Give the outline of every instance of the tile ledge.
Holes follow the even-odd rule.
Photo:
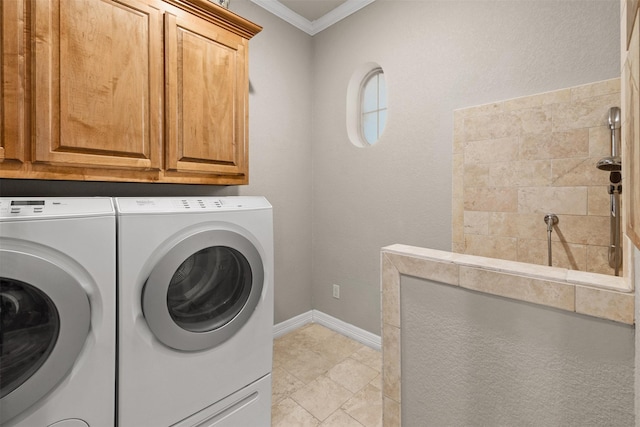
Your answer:
[[[574,270],[568,270],[567,275],[567,282],[572,284],[590,287],[600,288],[617,291],[623,293],[632,293],[634,290],[629,280],[623,277],[611,276],[600,274]]]
[[[626,278],[554,267],[477,256],[400,244],[395,244],[381,248],[382,252],[445,263],[477,268],[537,279],[565,282],[570,284],[611,290],[623,293],[632,293],[634,289]]]

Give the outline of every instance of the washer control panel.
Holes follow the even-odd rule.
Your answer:
[[[30,218],[39,217],[54,217],[108,215],[114,215],[115,211],[112,200],[106,197],[84,198],[22,198],[0,198],[0,219]]]
[[[228,210],[246,210],[253,209],[270,208],[271,206],[264,197],[254,196],[229,196],[227,197],[186,197],[182,198],[176,197],[140,198],[116,198],[116,205],[118,212],[122,214],[133,213],[167,213],[206,212]]]

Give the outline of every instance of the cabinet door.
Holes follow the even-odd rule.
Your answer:
[[[162,125],[162,12],[150,5],[134,0],[35,0],[33,4],[33,30],[34,34],[33,67],[33,88],[35,144],[33,148],[33,161],[54,165],[62,165],[152,170],[161,168]]]
[[[0,89],[0,160],[3,164],[1,169],[9,169],[13,167],[21,167],[25,160],[26,127],[25,120],[26,109],[25,102],[26,75],[25,52],[25,9],[23,0],[0,1],[0,74],[2,85]]]
[[[240,176],[246,183],[247,167],[247,128],[248,83],[247,64],[248,40],[242,37],[194,16],[182,15],[176,16],[167,12],[165,16],[166,98],[166,163],[167,175],[201,173],[213,175]]]

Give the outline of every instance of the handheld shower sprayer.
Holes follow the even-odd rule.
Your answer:
[[[621,114],[619,107],[613,107],[609,109],[608,123],[611,134],[611,154],[609,157],[605,157],[598,161],[597,166],[598,169],[606,171],[621,171],[620,142]]]

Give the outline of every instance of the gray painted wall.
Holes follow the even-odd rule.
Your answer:
[[[310,89],[313,77],[312,60],[312,38],[247,0],[232,0],[231,10],[263,26],[264,30],[250,41],[250,81],[251,85],[250,104],[250,185],[237,187],[185,185],[13,180],[0,180],[0,196],[24,195],[63,196],[174,196],[197,195],[265,195],[274,207],[275,261],[275,323],[281,322],[312,308],[310,283],[311,269],[311,119],[312,101]]]
[[[379,297],[379,250],[382,245],[401,243],[445,250],[451,249],[452,135],[452,116],[455,109],[523,96],[620,76],[619,1],[486,1],[378,0],[314,37],[313,122],[313,249],[312,304],[314,308],[374,333],[380,334]],[[357,67],[366,62],[376,62],[384,68],[389,97],[389,117],[386,130],[377,145],[366,149],[356,148],[348,140],[345,124],[345,94],[350,77]],[[332,298],[331,287],[335,283],[341,285],[341,300]]]
[[[634,327],[480,293],[411,277],[403,276],[401,280],[402,330],[402,426],[480,426],[634,426]]]

